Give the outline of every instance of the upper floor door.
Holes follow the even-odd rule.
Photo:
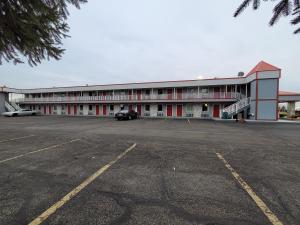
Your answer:
[[[177,100],[182,100],[182,88],[178,88],[177,91]]]
[[[168,100],[171,100],[172,99],[173,91],[172,89],[169,89],[167,90]]]
[[[214,98],[220,98],[220,87],[214,87]]]

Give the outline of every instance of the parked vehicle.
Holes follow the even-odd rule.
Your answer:
[[[24,109],[20,110],[8,112],[5,112],[1,114],[4,116],[10,117],[21,116],[34,116],[38,114],[38,112],[36,111],[31,110],[27,109]]]
[[[122,110],[120,111],[115,114],[115,118],[118,120],[122,120],[127,119],[125,120],[137,119],[139,115],[138,114],[136,111],[132,110]]]

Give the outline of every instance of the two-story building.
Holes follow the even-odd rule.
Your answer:
[[[23,97],[16,100],[18,104],[24,107],[39,111],[42,115],[99,116],[112,116],[121,109],[134,109],[143,117],[158,117],[179,118],[183,117],[194,118],[232,118],[238,113],[242,113],[245,118],[259,120],[278,120],[278,115],[277,110],[279,99],[279,80],[281,76],[281,69],[262,61],[258,65],[251,70],[248,74],[234,77],[224,78],[218,78],[195,80],[190,80],[155,82],[100,85],[94,85],[28,89],[22,89],[2,88],[2,92],[23,94]]]

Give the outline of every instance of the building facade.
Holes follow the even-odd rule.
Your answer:
[[[103,85],[63,87],[28,89],[19,89],[5,88],[1,92],[23,94],[24,97],[16,100],[22,107],[38,111],[44,115],[92,116],[97,116],[112,117],[117,112],[122,109],[134,109],[143,117],[186,118],[234,118],[239,114],[245,118],[256,120],[278,120],[278,115],[277,110],[279,99],[279,80],[281,76],[281,69],[262,61],[258,65],[251,70],[246,76],[242,76],[226,78],[219,78],[196,80],[173,81],[159,82],[138,83]]]

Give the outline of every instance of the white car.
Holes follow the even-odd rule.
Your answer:
[[[27,109],[21,109],[23,110],[19,110],[10,112],[5,112],[1,114],[4,116],[10,117],[19,116],[34,116],[38,114],[38,112],[36,111],[31,110]]]

